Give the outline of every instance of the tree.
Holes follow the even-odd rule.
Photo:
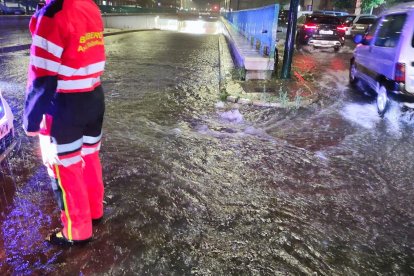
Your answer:
[[[362,0],[362,4],[361,6],[362,10],[367,11],[365,10],[370,10],[370,13],[372,13],[372,9],[376,7],[377,7],[385,2],[385,0]]]
[[[335,9],[340,10],[349,10],[354,8],[355,6],[355,0],[334,0],[333,3]]]
[[[356,0],[355,9],[355,14],[357,15],[361,14],[361,10],[362,2],[361,4],[362,0]]]

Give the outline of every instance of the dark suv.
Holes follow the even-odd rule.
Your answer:
[[[302,25],[299,21],[298,28],[296,39],[297,46],[308,45],[315,47],[333,48],[337,51],[344,45],[345,41],[345,37],[346,27],[339,18],[334,16],[320,15],[316,15],[312,14],[314,15],[307,16]]]

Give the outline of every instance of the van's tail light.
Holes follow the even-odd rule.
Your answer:
[[[304,27],[306,30],[316,29],[317,27],[317,25],[315,24],[305,24]]]
[[[337,31],[345,32],[347,28],[347,26],[345,25],[339,25],[341,26],[337,26]]]
[[[397,63],[396,65],[395,76],[394,80],[397,82],[405,82],[405,63]]]

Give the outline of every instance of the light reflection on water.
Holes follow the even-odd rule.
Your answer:
[[[157,25],[163,30],[176,31],[184,33],[194,34],[201,35],[210,34],[208,35],[213,35],[221,33],[221,23],[216,20],[209,21],[205,21],[201,19],[197,20],[186,20],[184,21],[176,19],[157,19]]]

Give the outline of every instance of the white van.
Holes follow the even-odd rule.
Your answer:
[[[383,117],[389,104],[389,99],[392,98],[401,102],[410,107],[414,107],[414,2],[408,2],[394,7],[381,14],[365,35],[356,35],[354,41],[358,44],[350,61],[349,80],[351,85],[355,85],[360,80],[377,93],[377,106],[379,115]]]

